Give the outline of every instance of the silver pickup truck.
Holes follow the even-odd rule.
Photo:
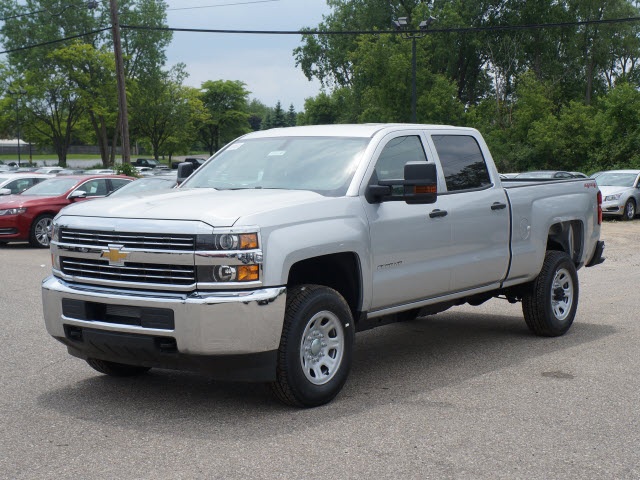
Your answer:
[[[203,371],[222,379],[268,382],[279,399],[294,406],[316,406],[334,399],[346,381],[352,361],[355,331],[431,314],[465,303],[476,305],[497,296],[521,303],[526,324],[535,335],[556,336],[566,333],[574,319],[578,302],[578,268],[601,263],[604,244],[599,239],[602,215],[600,192],[592,179],[502,184],[483,137],[474,129],[444,126],[380,124],[296,127],[249,133],[226,146],[178,187],[166,193],[102,199],[66,207],[55,219],[51,234],[53,275],[43,281],[44,318],[49,333],[100,373],[118,376],[137,375],[153,367]],[[193,166],[181,164],[178,175],[186,178]]]

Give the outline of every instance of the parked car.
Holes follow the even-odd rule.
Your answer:
[[[194,170],[198,168],[205,163],[206,159],[195,157],[188,157],[183,160],[173,161],[171,165],[173,169],[177,169],[180,163],[191,163],[193,166]]]
[[[18,194],[39,183],[52,177],[48,175],[36,174],[9,173],[11,174],[0,174],[0,195],[5,195]]]
[[[614,170],[600,173],[595,179],[603,196],[603,215],[610,216],[617,216],[624,220],[632,220],[636,216],[637,208],[640,203],[640,170]]]
[[[161,190],[169,190],[175,187],[177,183],[177,176],[175,175],[158,175],[142,178],[123,186],[117,190],[109,194],[109,198],[114,197],[118,197],[126,195],[133,195],[144,194],[148,192],[155,192],[160,193]]]
[[[56,173],[57,176],[76,175],[82,175],[86,172],[82,169],[64,169]]]
[[[564,179],[579,178],[571,172],[565,171],[552,171],[542,170],[540,171],[534,171],[524,172],[517,175],[512,178],[521,179]],[[581,178],[585,178],[585,176]]]
[[[132,161],[132,165],[136,167],[148,167],[153,168],[157,167],[159,164],[158,160],[152,159],[139,158]]]
[[[55,166],[57,167],[42,167],[35,170],[34,173],[49,174],[56,174],[61,171],[64,170],[64,167],[59,167]]]
[[[83,200],[103,197],[121,186],[134,180],[132,177],[120,176],[65,176],[47,179],[18,195],[5,196],[0,199],[0,243],[19,241],[28,241],[33,247],[49,247],[49,231],[53,218],[63,207]]]
[[[84,174],[95,175],[105,174],[109,174],[111,175],[116,174],[116,171],[112,169],[91,169],[85,171]]]

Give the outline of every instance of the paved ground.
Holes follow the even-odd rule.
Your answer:
[[[67,355],[65,349],[46,334],[42,319],[39,284],[49,271],[48,252],[17,245],[0,248],[0,353],[0,478],[15,479],[310,478],[609,479],[640,479],[640,321],[637,314],[640,309],[640,221],[628,223],[606,222],[602,233],[607,245],[605,265],[580,271],[581,297],[577,320],[570,332],[562,338],[542,339],[528,334],[519,306],[495,299],[478,308],[462,307],[414,322],[394,325],[359,334],[353,374],[340,396],[332,404],[312,410],[294,410],[275,403],[260,385],[220,383],[192,374],[157,371],[137,379],[114,379],[98,375],[82,362]]]

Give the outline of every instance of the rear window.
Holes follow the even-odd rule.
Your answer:
[[[486,188],[492,185],[485,161],[478,143],[472,136],[454,135],[433,135],[432,138],[441,163],[448,191],[455,191]]]

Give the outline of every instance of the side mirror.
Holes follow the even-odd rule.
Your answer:
[[[177,180],[178,186],[185,180],[193,173],[194,169],[192,164],[188,162],[178,164]]]
[[[437,196],[437,171],[435,163],[415,162],[410,162],[405,165],[404,172],[404,199],[409,204],[431,204],[436,202]]]
[[[10,189],[2,188],[4,189],[0,189],[0,196],[5,195],[10,195],[12,193]]]
[[[75,190],[69,194],[68,199],[72,200],[80,198],[86,198],[87,194],[86,191],[80,190]]]
[[[368,186],[365,193],[365,197],[369,203],[375,203],[389,201],[404,201],[408,204],[430,204],[435,203],[437,196],[437,169],[434,163],[421,162],[408,162],[404,168],[404,179],[397,179],[379,181]]]

